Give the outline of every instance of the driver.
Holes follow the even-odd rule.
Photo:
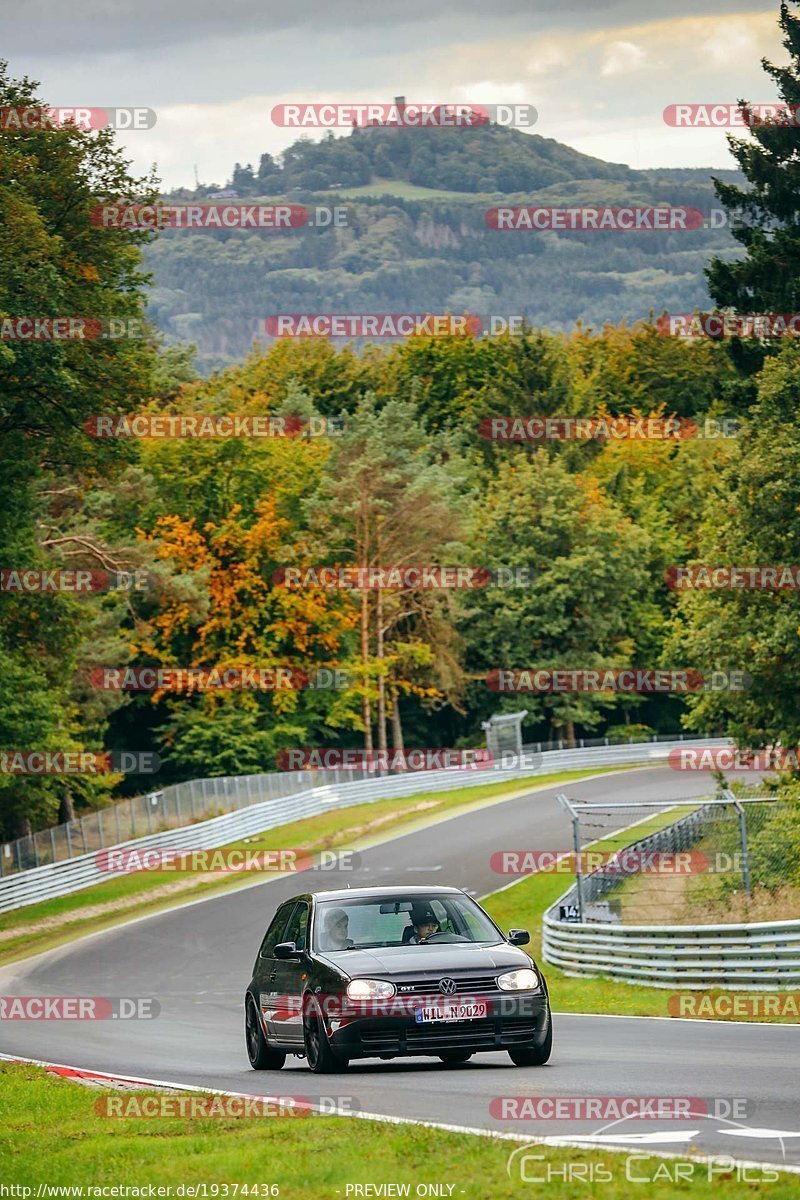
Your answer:
[[[324,920],[324,929],[326,948],[333,951],[346,949],[354,946],[353,940],[348,937],[349,918],[345,910],[338,908],[332,908],[326,914]]]
[[[419,905],[412,905],[411,912],[411,918],[413,929],[413,934],[409,939],[408,944],[419,944],[426,941],[430,936],[439,931],[439,923],[433,910],[428,903]]]

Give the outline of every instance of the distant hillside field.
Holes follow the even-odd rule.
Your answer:
[[[552,140],[495,127],[467,131],[379,129],[290,146],[278,160],[263,154],[258,169],[237,164],[227,185],[241,198],[348,207],[345,227],[271,232],[167,231],[147,250],[147,264],[155,277],[149,303],[154,320],[170,339],[196,343],[202,370],[210,370],[244,357],[257,339],[266,342],[264,319],[278,313],[451,312],[524,317],[531,325],[568,331],[579,321],[594,327],[668,311],[684,312],[710,304],[702,270],[711,254],[735,253],[726,227],[713,227],[713,218],[694,232],[499,231],[486,227],[486,209],[502,204],[552,206],[681,205],[709,214],[718,209],[709,170],[636,171],[584,155]],[[171,199],[206,199],[214,188],[172,192]],[[738,179],[734,171],[715,171],[720,178]]]

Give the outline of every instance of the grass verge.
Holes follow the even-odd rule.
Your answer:
[[[253,872],[189,874],[150,870],[115,876],[78,892],[0,914],[0,965],[51,948],[79,936],[116,925],[131,918],[174,906],[222,890],[254,883]],[[459,811],[463,812],[536,789],[603,773],[593,768],[463,788],[448,792],[423,793],[340,808],[279,827],[231,844],[227,849],[267,850],[302,849],[310,853],[337,848],[362,850],[397,833],[411,832]],[[609,774],[631,767],[607,768]]]
[[[605,977],[574,978],[548,963],[545,970],[553,1008],[561,1012],[667,1017],[670,990],[626,983]],[[541,962],[542,920],[545,912],[569,887],[574,876],[563,873],[541,873],[528,876],[512,886],[482,898],[481,903],[502,929],[525,928],[531,931],[531,954]],[[637,825],[628,838],[621,838],[618,833],[591,843],[593,849],[614,851],[653,832],[674,820],[674,814],[661,813]],[[787,1015],[769,1015],[760,1011],[758,1016],[734,1011],[728,1016],[708,1014],[708,1019],[763,1021],[794,1024],[800,1021],[796,1008],[791,1006]],[[709,989],[701,994],[710,997],[712,1008],[716,998],[724,993],[724,989]],[[791,993],[796,1001],[799,993]]]
[[[141,1189],[153,1185],[169,1190],[160,1195],[233,1198],[276,1195],[293,1200],[343,1200],[348,1195],[423,1195],[418,1186],[438,1184],[439,1194],[469,1200],[502,1200],[530,1193],[530,1179],[520,1180],[519,1154],[508,1173],[507,1162],[518,1143],[438,1130],[339,1117],[265,1118],[104,1117],[96,1110],[112,1092],[89,1090],[30,1065],[2,1063],[0,1067],[0,1112],[4,1131],[0,1144],[0,1177],[4,1183],[32,1189],[13,1193],[22,1198],[55,1195],[46,1188],[83,1189],[62,1195],[102,1196],[96,1189],[121,1185]],[[721,1194],[785,1200],[797,1196],[797,1177],[749,1168],[748,1178],[765,1180],[743,1185],[731,1167],[716,1167],[713,1179],[708,1178],[710,1166],[687,1157],[685,1169],[692,1168],[692,1180],[674,1183],[675,1161],[635,1155],[636,1179],[646,1179],[649,1200],[668,1200],[681,1193],[702,1200]],[[559,1147],[532,1147],[543,1158],[527,1164],[527,1172],[541,1178],[553,1174],[546,1193],[553,1200],[571,1200],[597,1193],[585,1183],[590,1171],[602,1185],[604,1200],[621,1200],[633,1190],[626,1176],[626,1155]],[[578,1169],[579,1178],[565,1182],[569,1164]],[[126,1093],[125,1101],[141,1100],[146,1093]],[[392,1190],[379,1189],[380,1184],[396,1185]]]

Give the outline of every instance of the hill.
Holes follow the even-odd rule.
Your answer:
[[[702,271],[710,254],[734,249],[727,230],[709,223],[693,232],[518,232],[509,236],[486,227],[485,210],[499,203],[543,205],[687,205],[709,214],[717,207],[709,170],[637,170],[584,155],[554,140],[495,126],[470,129],[373,129],[315,142],[299,139],[277,159],[264,153],[256,170],[236,163],[228,185],[243,199],[347,206],[347,226],[265,234],[241,231],[165,232],[146,254],[155,281],[150,300],[153,319],[172,339],[196,342],[204,371],[242,358],[262,334],[265,317],[281,312],[471,312],[483,317],[521,315],[530,323],[556,330],[571,328],[577,320],[592,326],[647,316],[649,311],[686,311],[709,303]],[[170,193],[170,199],[206,199],[219,185]],[[717,172],[718,176],[736,180],[737,172]]]

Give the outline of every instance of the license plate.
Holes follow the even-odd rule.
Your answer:
[[[415,1009],[415,1018],[417,1023],[468,1020],[486,1018],[488,1010],[488,1002],[470,1002],[466,1003],[450,1002],[443,1003]]]

